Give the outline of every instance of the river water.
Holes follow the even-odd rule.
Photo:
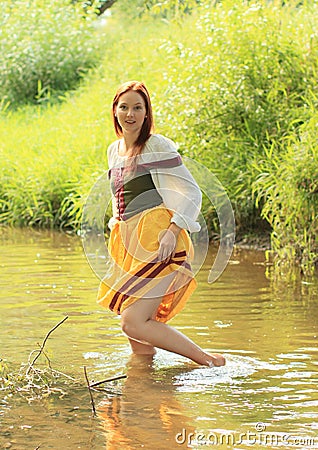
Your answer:
[[[170,323],[208,350],[222,352],[228,359],[224,368],[207,368],[198,366],[182,357],[161,350],[153,357],[132,357],[126,338],[122,335],[118,317],[98,306],[95,301],[99,281],[87,263],[79,237],[56,232],[12,229],[0,229],[1,357],[12,373],[18,373],[28,360],[30,352],[37,349],[49,331],[67,315],[68,319],[47,338],[45,350],[53,368],[77,380],[66,382],[54,393],[30,394],[27,388],[16,392],[5,389],[0,392],[1,448],[20,449],[133,449],[226,448],[234,449],[291,448],[307,449],[318,448],[318,337],[318,278],[304,280],[290,273],[288,277],[278,277],[271,273],[271,267],[266,265],[264,251],[236,250],[222,276],[213,284],[207,284],[208,272],[215,253],[212,248],[205,264],[197,275],[198,287],[184,310]],[[103,384],[104,391],[93,392],[97,416],[93,417],[90,398],[83,371],[85,365],[90,382],[122,374],[127,375],[126,379]],[[48,359],[41,357],[36,364],[44,369]]]

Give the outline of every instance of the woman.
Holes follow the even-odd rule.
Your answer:
[[[108,224],[111,231],[109,243],[109,251],[113,261],[112,273],[105,277],[99,286],[98,303],[121,315],[122,330],[127,335],[134,354],[155,354],[155,346],[184,356],[199,364],[209,366],[221,366],[225,364],[223,355],[207,353],[181,333],[165,323],[184,307],[186,301],[196,286],[190,264],[193,252],[192,245],[188,232],[200,231],[200,226],[196,221],[200,210],[201,200],[201,192],[193,178],[182,162],[173,142],[161,135],[153,134],[153,119],[151,102],[147,89],[143,83],[136,81],[131,81],[120,86],[114,98],[112,112],[115,131],[118,138],[108,149],[109,174],[113,195],[113,216]]]

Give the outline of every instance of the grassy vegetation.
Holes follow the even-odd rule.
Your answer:
[[[274,142],[271,148],[266,150],[265,158],[255,167],[260,173],[254,184],[254,188],[258,195],[258,200],[263,200],[264,205],[262,214],[272,226],[272,248],[279,255],[279,264],[285,264],[294,261],[299,263],[304,273],[312,273],[314,269],[314,261],[317,261],[318,235],[318,202],[317,198],[318,192],[318,145],[317,140],[318,114],[313,109],[311,118],[299,128],[298,136],[293,135],[287,136],[283,143]]]
[[[25,103],[44,103],[58,97],[59,94],[76,87],[79,81],[87,72],[91,68],[95,66],[101,55],[99,41],[96,37],[95,25],[96,21],[93,11],[88,11],[85,15],[81,6],[75,6],[66,0],[52,0],[49,5],[42,0],[25,0],[13,1],[7,0],[0,3],[0,27],[1,31],[0,48],[0,103],[3,109]]]
[[[316,2],[290,2],[283,7],[280,2],[258,1],[254,3],[226,0],[222,2],[203,2],[204,6],[193,8],[191,15],[184,15],[177,20],[164,21],[149,15],[129,23],[115,10],[112,18],[108,19],[101,38],[104,56],[99,68],[88,76],[76,93],[65,95],[61,104],[52,104],[45,107],[25,107],[12,112],[4,112],[0,117],[1,136],[0,145],[0,222],[15,225],[35,225],[78,229],[80,223],[82,207],[92,184],[106,168],[105,150],[114,137],[110,117],[111,98],[119,83],[131,79],[140,79],[146,82],[152,94],[158,132],[166,134],[179,143],[181,152],[205,164],[222,182],[233,204],[239,233],[243,234],[270,225],[273,231],[272,242],[280,257],[299,261],[305,271],[311,271],[318,258],[317,227],[317,152],[316,148],[318,43],[316,24],[318,20],[318,6]],[[212,225],[215,221],[209,207],[204,212]]]

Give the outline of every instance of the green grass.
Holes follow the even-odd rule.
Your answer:
[[[21,0],[13,2],[9,0],[3,0],[0,5],[0,74],[0,107],[7,108],[26,103],[45,103],[57,98],[59,94],[77,87],[79,82],[89,69],[96,66],[101,56],[99,41],[96,30],[96,15],[89,9],[85,15],[82,6],[72,4],[67,0],[51,0],[49,10],[47,3],[42,0]]]
[[[318,238],[318,148],[317,138],[318,113],[313,109],[311,119],[299,128],[299,136],[288,136],[283,143],[273,143],[272,147],[266,151],[266,158],[259,162],[257,169],[259,174],[254,183],[254,188],[258,195],[258,200],[265,199],[262,214],[272,226],[272,246],[277,255],[280,264],[288,264],[292,261],[298,263],[305,274],[312,274],[314,270],[314,264],[317,260]]]
[[[157,130],[180,143],[180,152],[205,164],[222,182],[233,204],[239,234],[243,234],[271,224],[273,248],[278,252],[289,244],[288,259],[300,261],[305,270],[311,270],[318,258],[318,246],[313,234],[316,230],[317,194],[313,186],[318,177],[316,160],[314,156],[317,96],[318,39],[316,28],[318,21],[318,5],[314,2],[306,2],[300,7],[297,2],[288,2],[288,6],[281,6],[281,2],[237,2],[228,0],[213,6],[207,5],[195,9],[191,15],[169,22],[148,17],[128,23],[116,16],[108,20],[102,34],[104,53],[103,62],[96,71],[88,76],[77,91],[65,96],[62,103],[44,107],[27,107],[1,114],[0,121],[1,132],[0,219],[2,223],[14,225],[33,225],[79,229],[83,204],[90,188],[106,167],[105,153],[108,144],[115,138],[110,118],[110,107],[113,94],[119,84],[130,79],[144,80],[152,94]],[[215,222],[211,208],[205,207],[205,214],[211,227]],[[281,209],[282,201],[289,209]]]

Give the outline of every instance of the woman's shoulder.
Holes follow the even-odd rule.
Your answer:
[[[119,142],[119,140],[116,140],[114,141],[108,146],[107,151],[108,154],[113,153],[117,150]]]
[[[164,167],[169,168],[176,167],[182,164],[181,155],[178,153],[176,144],[170,139],[160,134],[152,134],[146,143],[146,144],[140,157],[141,163],[154,163],[153,168],[158,167]]]
[[[177,151],[177,147],[176,143],[169,138],[161,134],[152,134],[148,140],[146,144],[146,148],[151,151],[162,152],[166,152],[170,153],[171,152],[175,153]]]
[[[109,145],[107,149],[107,155],[108,163],[110,163],[117,159],[116,157],[118,156],[118,146],[119,140],[116,140]]]

